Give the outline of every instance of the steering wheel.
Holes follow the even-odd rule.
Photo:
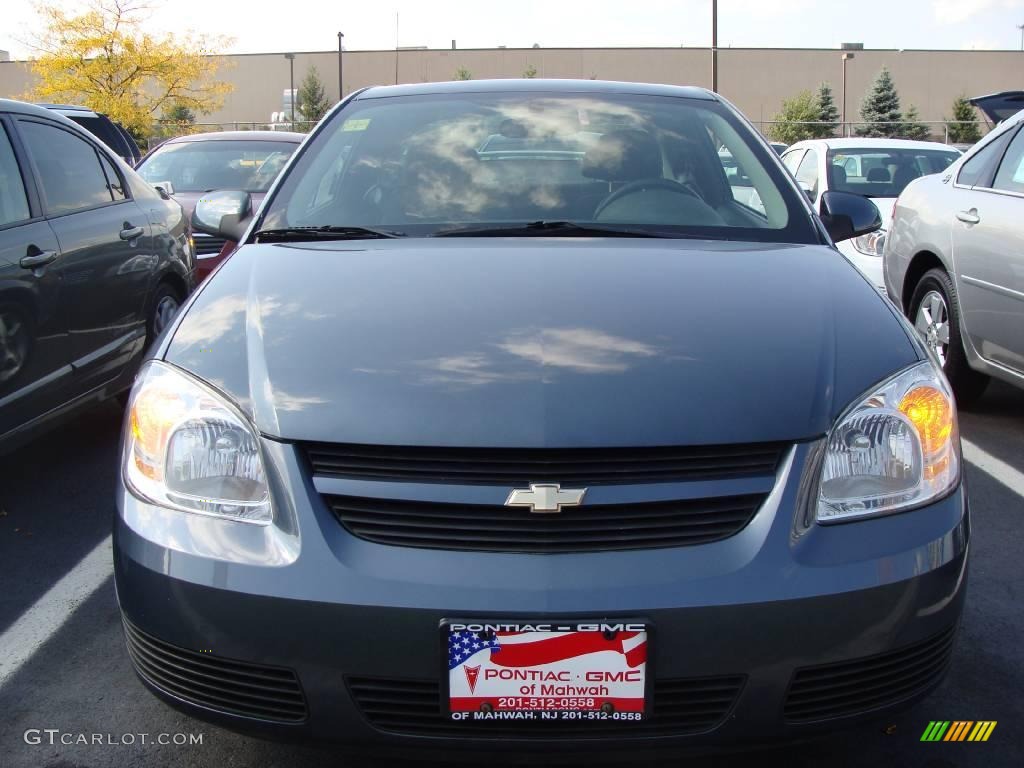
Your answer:
[[[624,197],[652,189],[659,189],[686,196],[696,199],[703,203],[703,199],[695,192],[677,181],[664,178],[652,178],[631,182],[610,194],[597,206],[594,215],[595,220],[599,219],[602,212],[612,203]]]

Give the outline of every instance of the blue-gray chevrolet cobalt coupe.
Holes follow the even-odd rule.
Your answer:
[[[134,383],[126,422],[115,534],[116,581],[128,651],[142,682],[159,697],[195,716],[262,735],[430,755],[430,748],[499,755],[536,751],[628,757],[638,751],[727,749],[808,737],[909,705],[934,688],[947,672],[965,595],[969,521],[954,400],[942,373],[899,313],[833,245],[880,226],[874,204],[853,194],[826,192],[816,212],[769,146],[728,102],[702,89],[617,83],[521,80],[370,87],[335,107],[297,151],[257,211],[245,192],[207,192],[192,215],[195,229],[242,244],[168,326]]]

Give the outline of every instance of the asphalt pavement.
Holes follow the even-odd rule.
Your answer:
[[[80,417],[77,421],[0,460],[0,637],[21,638],[21,647],[0,646],[0,768],[96,768],[131,766],[246,768],[383,765],[381,759],[256,740],[184,716],[153,698],[135,678],[124,647],[112,581],[106,562],[96,577],[97,586],[59,606],[70,617],[55,633],[30,641],[21,627],[25,613],[55,588],[110,532],[121,413],[112,403]],[[1024,500],[1017,486],[968,464],[966,471],[973,514],[972,562],[965,619],[949,677],[926,701],[889,722],[836,733],[823,740],[764,753],[668,761],[663,765],[830,767],[860,766],[1018,768],[1024,764],[1024,606],[1021,601]],[[977,409],[960,415],[963,438],[994,458],[1024,473],[1024,391],[994,383]],[[919,739],[930,720],[994,720],[998,723],[987,743],[923,743]],[[13,674],[4,675],[4,666],[17,657],[25,660]]]

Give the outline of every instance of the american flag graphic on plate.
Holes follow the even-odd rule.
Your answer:
[[[444,626],[448,667],[448,709],[454,720],[499,719],[559,720],[640,720],[645,716],[648,633],[645,623],[603,623],[535,624],[492,622],[451,622]]]

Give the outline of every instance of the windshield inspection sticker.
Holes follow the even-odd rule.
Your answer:
[[[365,118],[363,119],[347,119],[342,125],[342,130],[347,132],[356,131],[363,131],[367,129],[370,124],[371,120],[370,118]]]
[[[645,716],[648,633],[643,623],[606,624],[593,622],[561,624],[483,623],[451,623],[445,626],[448,671],[448,712],[452,720],[600,720],[641,721]]]

